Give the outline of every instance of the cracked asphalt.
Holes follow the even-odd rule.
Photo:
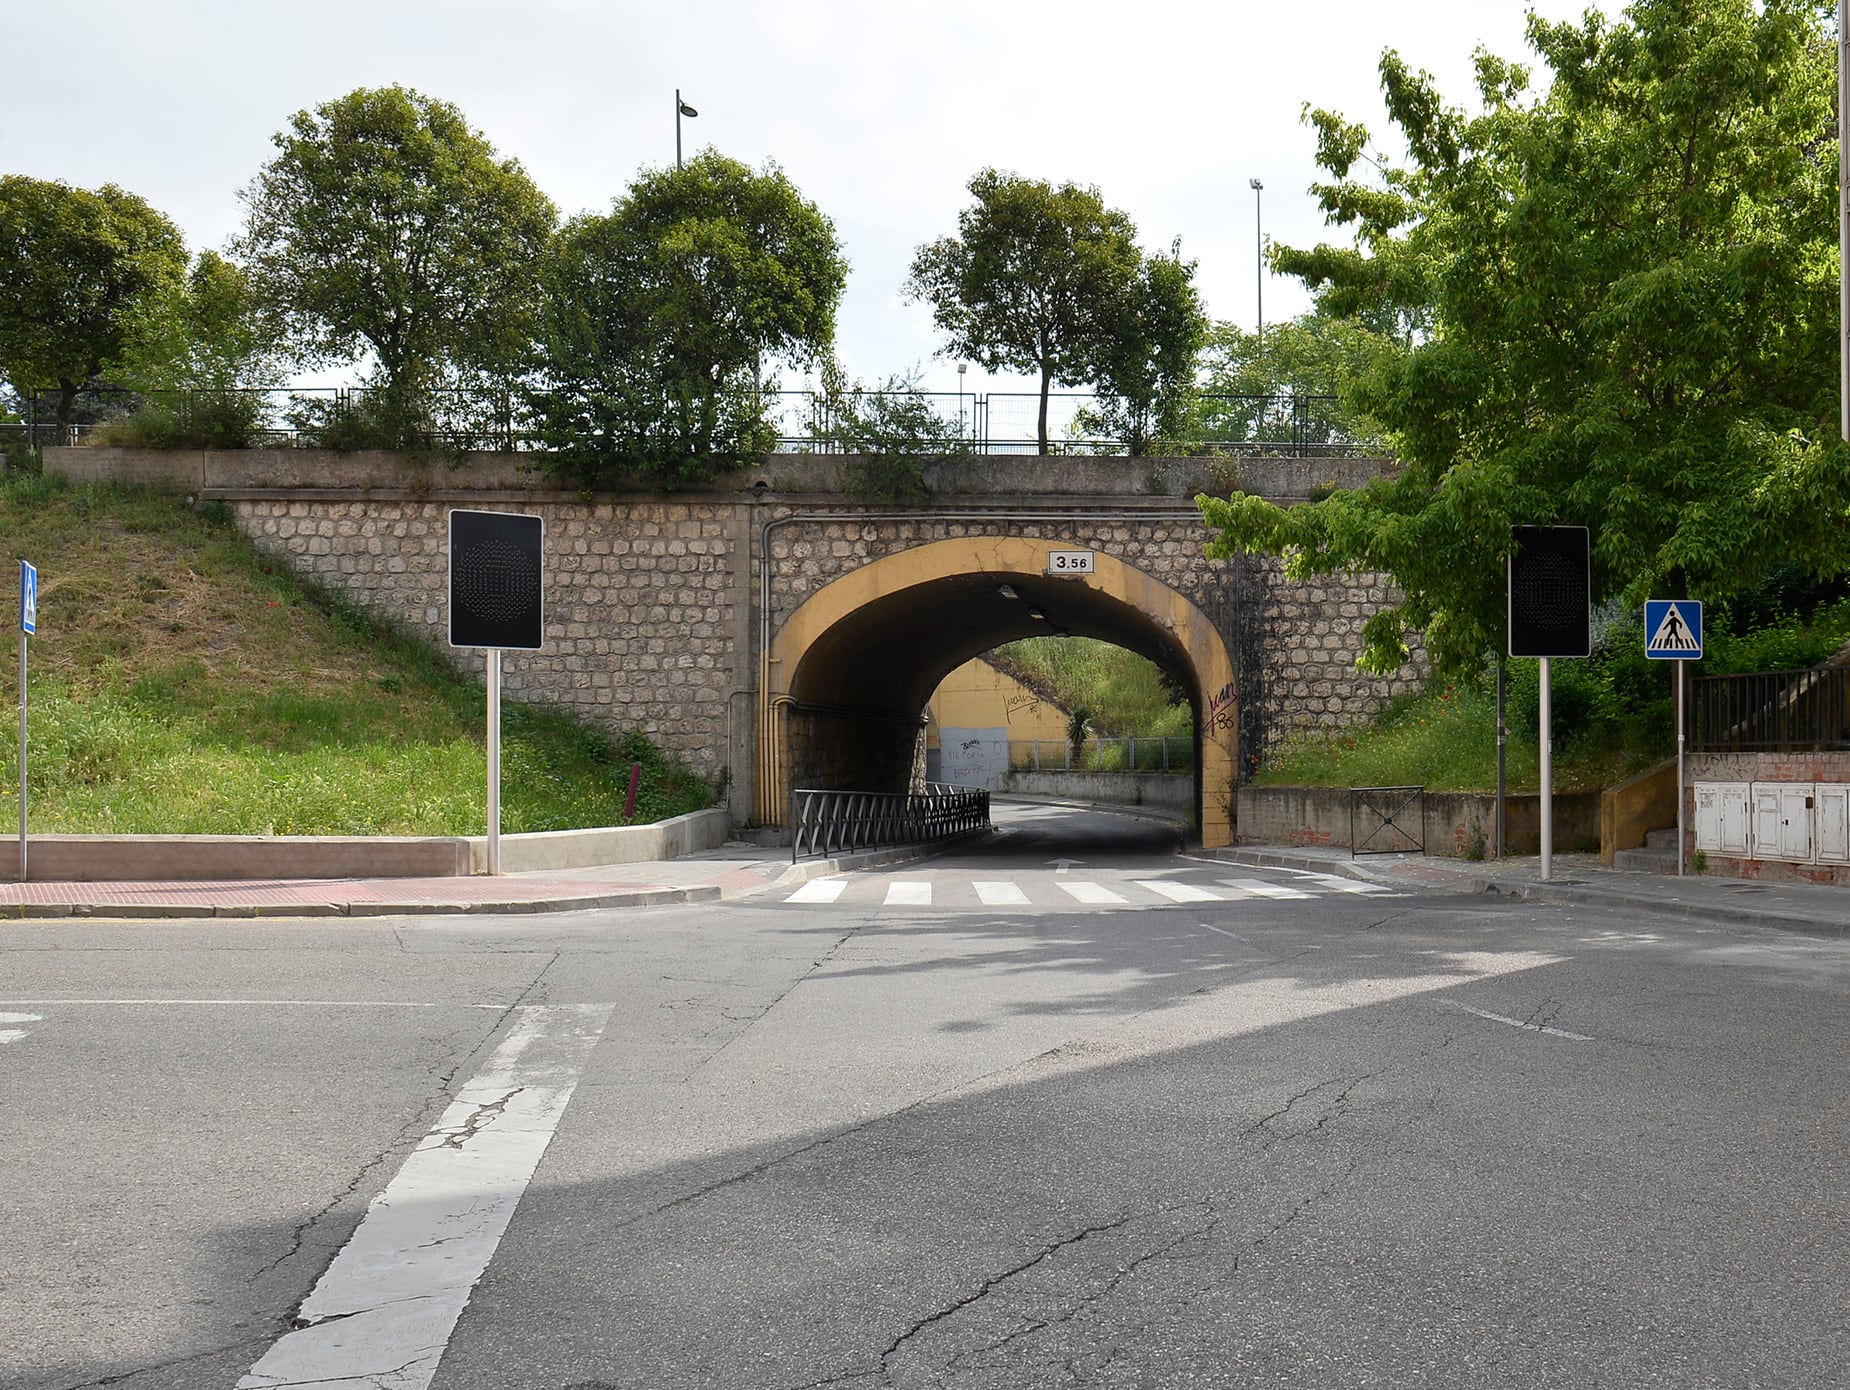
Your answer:
[[[801,910],[771,898],[544,919],[0,924],[0,1008],[35,1017],[1,1052],[0,1388],[228,1389],[281,1333],[366,1209],[524,1004],[616,1004],[559,1126],[435,1373],[435,1390],[755,1390],[1069,1387],[1824,1387],[1843,1384],[1850,1335],[1849,943],[1655,915],[1418,889],[1393,896],[1176,903],[1137,911],[859,906]],[[1062,854],[1103,882],[1212,873],[1126,821],[1050,810],[981,849],[856,875],[935,882],[1052,875]],[[452,1141],[462,1148],[495,1119],[486,1105]]]

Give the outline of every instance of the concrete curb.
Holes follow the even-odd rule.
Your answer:
[[[1287,850],[1265,850],[1245,848],[1191,849],[1188,856],[1242,865],[1291,869],[1305,872],[1322,873],[1372,883],[1390,883],[1393,879],[1352,861],[1336,861],[1294,854]]]
[[[1729,925],[1761,926],[1806,935],[1840,939],[1850,937],[1850,921],[1823,920],[1783,910],[1732,903],[1700,903],[1599,884],[1560,879],[1546,883],[1472,873],[1462,870],[1438,869],[1450,876],[1457,891],[1507,897],[1555,905],[1599,905]],[[1368,864],[1293,853],[1287,849],[1238,848],[1195,852],[1197,856],[1228,862],[1336,875],[1369,882],[1408,887],[1408,880],[1380,872]]]
[[[1468,880],[1474,892],[1551,904],[1621,906],[1635,910],[1730,925],[1765,926],[1800,934],[1839,939],[1850,936],[1850,922],[1820,920],[1783,912],[1725,903],[1693,903],[1686,900],[1662,898],[1573,881],[1532,882],[1475,878]]]

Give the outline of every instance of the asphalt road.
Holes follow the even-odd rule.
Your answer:
[[[1360,892],[1335,880],[1180,857],[1154,824],[1030,809],[989,847],[723,904],[546,918],[0,925],[0,1387],[11,1390],[333,1384],[448,1390],[1055,1386],[1826,1387],[1850,1383],[1850,1047],[1844,1028],[1850,944],[1474,896]],[[401,1357],[357,1378],[340,1357]]]

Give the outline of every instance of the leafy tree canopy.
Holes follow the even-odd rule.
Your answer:
[[[1819,574],[1850,565],[1850,454],[1837,439],[1837,245],[1834,28],[1813,0],[1638,0],[1617,24],[1591,12],[1577,24],[1530,19],[1527,40],[1553,76],[1545,94],[1530,95],[1526,70],[1481,51],[1477,59],[1478,115],[1445,104],[1430,79],[1389,51],[1379,66],[1389,111],[1410,152],[1405,168],[1367,156],[1368,132],[1327,111],[1311,113],[1328,182],[1315,188],[1331,222],[1354,230],[1353,246],[1277,251],[1274,263],[1318,288],[1325,312],[1366,316],[1409,346],[1375,364],[1354,391],[1355,404],[1384,425],[1402,466],[1395,477],[1286,511],[1252,496],[1199,500],[1221,556],[1240,548],[1285,555],[1299,576],[1365,568],[1389,573],[1405,596],[1368,623],[1362,666],[1384,672],[1406,660],[1408,632],[1419,629],[1439,670],[1471,670],[1504,642],[1504,562],[1511,524],[1585,524],[1593,530],[1595,598],[1636,600],[1650,592],[1722,597],[1793,555]]]
[[[832,222],[773,165],[760,172],[709,150],[678,168],[644,174],[608,214],[575,217],[559,234],[547,265],[541,346],[543,387],[533,400],[543,439],[556,450],[558,467],[596,485],[635,473],[659,487],[695,482],[749,461],[774,447],[775,432],[764,418],[765,366],[776,359],[799,365],[827,358],[847,270]]]
[[[930,303],[937,327],[949,337],[943,353],[967,358],[992,371],[1007,370],[1037,375],[1040,381],[1039,448],[1048,452],[1047,403],[1051,384],[1081,385],[1099,376],[1102,347],[1127,303],[1135,298],[1142,260],[1129,217],[1105,207],[1097,189],[1024,178],[992,169],[979,173],[968,185],[975,202],[959,214],[959,234],[926,244],[916,252],[906,289],[911,298]]]
[[[1101,393],[1100,410],[1088,426],[1124,440],[1131,457],[1145,456],[1163,445],[1176,446],[1186,435],[1194,392],[1197,361],[1209,335],[1209,325],[1193,282],[1195,262],[1182,260],[1178,242],[1168,255],[1147,257],[1106,316],[1097,350],[1096,383]]]
[[[244,192],[248,223],[236,247],[264,304],[279,315],[303,364],[370,357],[378,386],[409,423],[436,385],[507,373],[528,354],[533,333],[538,267],[558,215],[515,160],[501,158],[454,106],[399,86],[359,90],[294,116],[289,129],[273,138],[279,152]]]
[[[1213,326],[1203,358],[1203,374],[1187,435],[1205,444],[1291,440],[1323,444],[1368,444],[1378,439],[1381,427],[1352,403],[1353,388],[1382,356],[1394,352],[1394,343],[1361,321],[1312,311],[1295,319],[1267,326],[1262,335],[1227,322]]]
[[[0,373],[21,393],[54,386],[58,390],[58,426],[69,425],[77,392],[123,354],[128,320],[140,299],[172,290],[185,275],[186,255],[182,236],[169,220],[138,197],[110,184],[94,192],[11,174],[0,179]]]

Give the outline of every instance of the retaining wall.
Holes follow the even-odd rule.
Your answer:
[[[1245,786],[1239,790],[1238,843],[1351,847],[1351,804],[1349,790],[1341,788]],[[1426,792],[1424,810],[1425,853],[1463,857],[1486,857],[1494,854],[1496,798],[1494,794]],[[1600,794],[1554,795],[1554,849],[1564,852],[1597,850],[1600,838]],[[1508,848],[1512,856],[1540,853],[1540,798],[1538,793],[1506,797]],[[1371,823],[1357,815],[1357,839],[1366,838]],[[1391,835],[1377,838],[1375,849],[1403,843]]]

